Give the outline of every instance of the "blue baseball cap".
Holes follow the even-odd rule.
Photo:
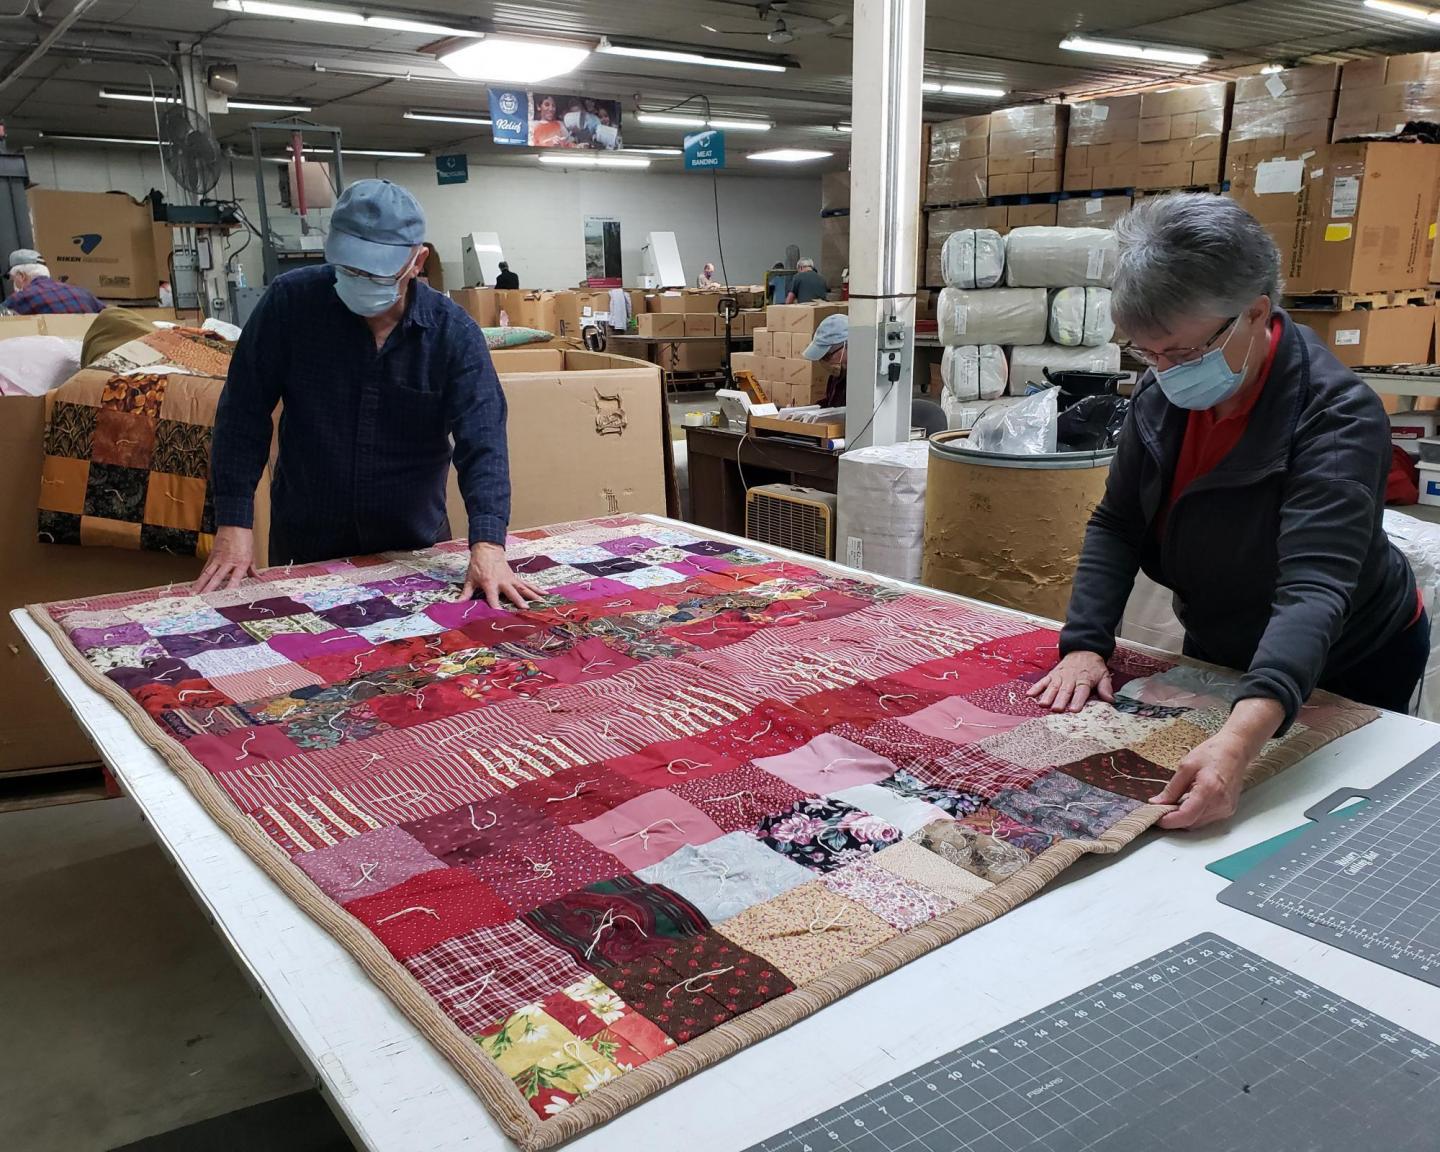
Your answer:
[[[812,361],[819,361],[836,348],[848,343],[848,317],[842,314],[830,316],[824,319],[817,328],[811,342],[802,353],[803,358]]]
[[[324,252],[327,262],[380,276],[394,276],[404,268],[417,246],[423,243],[426,229],[423,211],[414,196],[402,187],[385,180],[368,179],[356,182],[345,189],[332,210]]]

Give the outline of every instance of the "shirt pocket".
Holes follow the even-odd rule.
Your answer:
[[[391,444],[409,449],[420,448],[436,449],[449,443],[443,394],[438,391],[418,389],[390,382],[380,382],[378,390],[376,442],[382,447]]]

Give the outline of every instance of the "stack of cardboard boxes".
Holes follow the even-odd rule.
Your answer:
[[[1440,181],[1440,146],[1409,143],[1329,144],[1278,155],[1248,157],[1234,171],[1230,195],[1260,220],[1280,248],[1287,295],[1329,297],[1324,308],[1292,309],[1293,318],[1315,329],[1342,362],[1353,365],[1427,362],[1435,316],[1425,289],[1430,273]],[[1354,309],[1352,297],[1365,295],[1364,309]],[[1422,305],[1404,304],[1402,299],[1421,299]]]
[[[1067,191],[1081,191],[1128,188],[1136,184],[1138,176],[1140,136],[1139,125],[1141,99],[1139,94],[1096,99],[1071,106],[1065,157],[1063,187]]]
[[[956,204],[981,200],[992,194],[988,179],[988,159],[991,115],[981,115],[960,118],[929,125],[928,163],[922,189],[922,202],[928,205]]]
[[[1055,223],[1062,227],[1079,227],[1112,228],[1117,221],[1131,209],[1133,202],[1129,194],[1117,194],[1104,196],[1074,197],[1059,201]]]
[[[1225,140],[1232,88],[1229,81],[1142,93],[1140,97],[1139,160],[1135,183],[1136,188],[1161,189],[1217,184],[1222,178]]]
[[[1350,61],[1343,66],[1338,103],[1331,138],[1334,142],[1365,133],[1395,133],[1409,120],[1440,120],[1440,53],[1415,53],[1406,55]]]
[[[771,305],[765,312],[766,325],[753,331],[754,351],[732,355],[732,369],[749,371],[760,385],[767,399],[782,409],[819,403],[823,399],[830,377],[830,370],[825,364],[804,359],[802,353],[809,344],[819,323],[828,316],[847,312],[844,304]]]
[[[1070,108],[1063,104],[1033,104],[998,110],[990,114],[987,163],[989,195],[997,196],[1060,192]]]
[[[1245,77],[1236,81],[1231,123],[1226,145],[1227,175],[1242,168],[1247,158],[1293,153],[1326,144],[1330,140],[1340,80],[1340,68],[1336,65],[1316,65]]]

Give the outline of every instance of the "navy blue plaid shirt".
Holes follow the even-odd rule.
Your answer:
[[[22,290],[15,292],[4,300],[4,307],[11,313],[18,315],[73,313],[99,313],[105,306],[87,289],[47,277],[36,277]]]
[[[242,331],[218,406],[213,433],[212,463],[216,521],[219,526],[252,527],[254,493],[269,455],[273,410],[281,402],[278,457],[272,478],[272,564],[425,547],[448,537],[446,486],[452,450],[469,519],[469,542],[504,543],[510,508],[505,400],[481,329],[447,297],[415,281],[402,318],[379,351],[365,321],[349,311],[334,292],[335,270],[326,264],[290,272],[274,280]]]

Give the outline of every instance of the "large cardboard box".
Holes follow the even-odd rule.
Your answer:
[[[1292,319],[1313,329],[1342,363],[1349,367],[1424,363],[1429,361],[1432,335],[1435,324],[1435,308],[1415,305],[1339,312],[1291,311]]]
[[[685,315],[676,313],[647,313],[637,317],[638,335],[649,338],[670,338],[685,335]]]
[[[1358,134],[1396,132],[1409,120],[1440,120],[1440,53],[1421,53],[1349,61],[1343,66],[1332,139],[1339,140]]]
[[[767,310],[767,328],[772,334],[783,332],[796,332],[808,335],[812,334],[820,322],[828,316],[848,313],[848,306],[843,304],[797,304],[793,305],[771,305]]]
[[[1056,204],[1030,204],[1028,205],[1013,205],[1008,208],[1008,225],[1011,229],[1029,226],[1056,226],[1058,217]]]
[[[1132,198],[1127,195],[1114,195],[1110,196],[1074,197],[1058,202],[1056,224],[1062,227],[1092,227],[1111,228],[1132,206]]]
[[[683,295],[684,311],[689,314],[697,314],[715,316],[719,311],[719,302],[727,294],[720,291],[708,290],[685,289]]]
[[[1327,292],[1360,293],[1425,287],[1435,242],[1431,232],[1437,209],[1437,181],[1440,177],[1440,145],[1373,143],[1331,145],[1294,155],[1250,159],[1234,176],[1230,194],[1262,222],[1280,248],[1287,291],[1292,294]]]
[[[809,398],[806,403],[819,402],[824,396],[831,374],[829,366],[821,362],[814,362],[798,357],[784,360],[783,381],[793,388],[807,391]]]
[[[757,356],[764,358],[774,355],[772,334],[767,327],[758,327],[752,332],[753,344],[753,350]]]
[[[648,294],[645,299],[646,303],[645,311],[652,313],[660,313],[683,314],[688,310],[684,294],[677,292]]]
[[[724,354],[724,341],[720,339],[701,339],[680,343],[660,345],[658,363],[672,371],[685,372],[714,372],[723,366]]]
[[[450,291],[450,296],[458,304],[482,327],[493,327],[498,326],[499,303],[497,290],[490,288],[463,288]]]
[[[152,212],[148,203],[135,201],[123,193],[94,193],[32,188],[27,193],[37,248],[54,276],[85,288],[102,299],[141,300],[158,297],[159,281],[156,264],[156,239]]]
[[[776,331],[771,334],[770,344],[771,348],[770,355],[786,360],[794,354],[794,338],[795,334],[789,331]],[[808,337],[801,336],[802,340],[808,343]]]
[[[760,357],[753,352],[731,352],[731,372],[738,373],[742,371],[748,372],[758,380],[760,376]]]
[[[569,290],[553,293],[557,328],[552,330],[555,334],[569,338],[578,338],[581,334],[585,323],[596,314],[608,314],[610,305],[608,291]]]
[[[717,335],[717,316],[712,313],[701,314],[697,313],[686,313],[683,317],[683,335],[689,337],[713,337]]]
[[[987,155],[991,118],[989,114],[962,117],[929,125],[928,163],[937,164],[953,160],[968,160],[981,159]]]
[[[772,355],[763,358],[761,362],[762,380],[779,382],[784,380],[786,360]]]
[[[1104,98],[1072,105],[1064,160],[1062,187],[1070,191],[1129,187],[1135,183],[1138,163],[1140,96],[1136,95]]]
[[[948,204],[983,199],[992,193],[989,183],[987,157],[983,156],[975,159],[951,160],[928,164],[923,203],[928,204]]]
[[[512,491],[511,529],[628,512],[665,514],[671,506],[671,445],[660,371],[653,365],[625,357],[583,351],[514,349],[491,353],[508,405],[507,433]],[[467,518],[452,469],[448,505],[452,531],[463,537]]]

